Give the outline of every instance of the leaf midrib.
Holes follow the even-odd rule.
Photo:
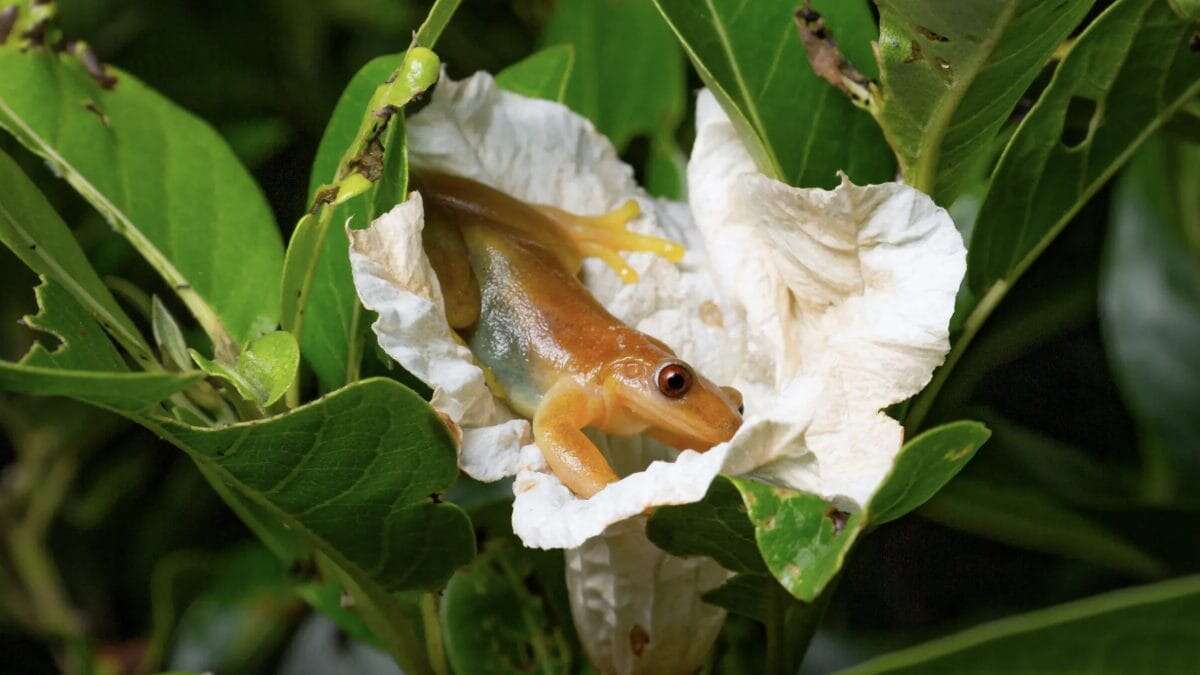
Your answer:
[[[777,176],[783,177],[784,173],[780,162],[766,135],[766,129],[737,59],[725,25],[712,0],[704,0],[712,17],[712,22],[722,48],[725,52],[743,101],[743,105],[760,139],[760,144],[772,165],[773,170]]]

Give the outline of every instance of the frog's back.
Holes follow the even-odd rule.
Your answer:
[[[572,240],[559,224],[523,203],[501,205],[511,210],[497,217],[496,210],[434,196],[427,200],[430,216],[454,225],[461,234],[479,292],[479,317],[467,332],[472,352],[492,373],[504,390],[503,394],[517,412],[531,417],[546,390],[565,373],[578,379],[598,381],[598,368],[621,352],[622,347],[642,336],[620,322],[599,304],[576,276],[581,256]]]

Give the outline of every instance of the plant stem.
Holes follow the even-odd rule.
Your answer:
[[[32,492],[25,516],[8,534],[8,546],[15,572],[28,592],[34,618],[40,630],[68,639],[82,639],[83,633],[81,622],[70,605],[57,570],[44,544],[43,537],[71,483],[78,466],[78,458],[72,454],[54,461],[39,482],[39,488]]]
[[[420,606],[429,661],[435,675],[449,675],[449,670],[446,660],[438,612],[438,598],[436,593],[430,592],[421,594]]]

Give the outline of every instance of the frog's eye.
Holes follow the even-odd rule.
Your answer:
[[[692,373],[686,365],[676,362],[670,362],[659,369],[657,376],[657,385],[661,393],[669,398],[679,398],[685,395],[692,386],[694,378]]]

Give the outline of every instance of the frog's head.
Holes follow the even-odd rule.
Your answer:
[[[606,386],[611,410],[614,404],[624,418],[658,440],[674,448],[704,451],[731,439],[742,423],[742,397],[735,388],[718,386],[698,373],[688,364],[668,352],[649,358],[651,354],[625,360],[610,371]]]

